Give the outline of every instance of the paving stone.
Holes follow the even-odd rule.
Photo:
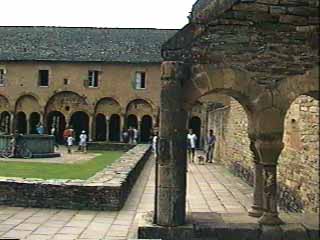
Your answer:
[[[78,235],[70,234],[57,234],[51,239],[54,240],[76,240],[78,237]]]
[[[0,237],[5,238],[24,238],[28,236],[30,234],[31,234],[32,231],[15,230],[14,230],[11,230],[2,236]]]
[[[35,232],[34,230],[33,234],[42,235],[53,235],[59,231],[60,227],[46,227],[43,226],[39,227]]]
[[[18,230],[29,230],[33,231],[34,230],[40,226],[40,224],[27,223],[24,223],[20,224],[13,229]]]

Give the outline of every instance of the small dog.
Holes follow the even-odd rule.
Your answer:
[[[202,156],[198,156],[198,161],[199,165],[204,165],[205,163],[205,158]]]

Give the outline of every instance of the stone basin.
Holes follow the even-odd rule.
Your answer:
[[[18,145],[22,143],[23,142],[25,142],[26,146],[32,153],[32,158],[40,158],[59,157],[61,153],[56,153],[54,149],[55,138],[51,135],[42,134],[44,135],[32,134],[28,134],[30,135],[23,135],[19,138],[17,143]],[[0,151],[4,150],[9,144],[10,141],[12,137],[12,135],[0,135]]]

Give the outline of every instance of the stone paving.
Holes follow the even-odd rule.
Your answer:
[[[125,205],[121,211],[117,212],[110,212],[61,210],[26,208],[19,208],[0,206],[0,239],[11,238],[17,238],[29,240],[54,240],[93,239],[116,240],[132,239],[136,238],[137,228],[139,223],[139,219],[145,214],[153,210],[154,198],[154,160],[148,161],[137,183],[133,189]],[[189,212],[199,212],[240,213],[246,213],[250,206],[252,198],[252,188],[219,165],[212,164],[202,165],[190,164],[188,174],[188,196],[187,207]],[[252,217],[252,221],[257,221]]]

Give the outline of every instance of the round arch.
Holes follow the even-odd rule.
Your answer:
[[[66,125],[66,121],[65,117],[61,112],[57,111],[53,111],[49,113],[48,112],[46,119],[47,126],[50,131],[54,127],[56,131],[55,132],[57,141],[62,144],[64,143],[63,134],[64,129],[65,131]]]
[[[115,142],[119,142],[120,140],[120,133],[121,135],[120,126],[120,116],[117,114],[113,114],[112,116],[111,114],[109,125],[109,140]]]
[[[116,99],[109,97],[105,97],[107,98],[103,98],[98,101],[95,107],[95,113],[98,114],[103,114],[106,116],[110,116],[113,114],[120,114],[122,110],[120,105],[118,101]]]
[[[140,128],[141,130],[140,134],[141,142],[148,142],[150,141],[151,133],[152,133],[153,121],[152,117],[148,115],[144,115],[141,120],[141,124]]]
[[[26,94],[21,96],[16,100],[15,107],[15,112],[24,112],[28,115],[29,115],[34,112],[41,112],[41,107],[37,97],[33,95],[29,94]]]
[[[100,141],[106,141],[106,129],[107,125],[106,122],[106,118],[104,114],[98,113],[95,118],[95,125],[96,129],[95,134],[95,140]]]
[[[131,114],[129,115],[128,115],[127,119],[126,124],[128,128],[133,127],[137,129],[138,127],[138,119],[136,115],[132,114]]]
[[[126,108],[126,114],[127,116],[131,115],[135,115],[139,118],[141,119],[144,115],[148,115],[152,116],[153,114],[153,108],[151,104],[147,101],[143,99],[136,99],[129,102]]]
[[[85,97],[81,96],[78,94],[74,92],[70,91],[65,91],[54,94],[50,98],[47,102],[45,109],[45,113],[46,115],[51,112],[58,111],[56,112],[61,112],[65,117],[69,117],[74,113],[78,111],[88,112],[89,111],[90,113],[90,107]]]
[[[32,112],[30,115],[29,119],[29,123],[27,124],[29,124],[30,134],[37,134],[37,126],[40,122],[40,118],[41,118],[40,114],[37,112]]]
[[[27,118],[25,113],[23,112],[20,112],[16,113],[16,126],[15,128],[18,133],[25,134],[27,133]]]
[[[70,127],[71,125],[75,132],[75,138],[77,142],[79,141],[79,137],[81,133],[83,130],[86,131],[87,136],[89,136],[89,117],[87,113],[83,111],[76,111],[71,115],[70,122]]]
[[[0,132],[4,133],[5,134],[10,134],[11,128],[10,130],[11,124],[10,125],[11,121],[11,117],[9,112],[8,111],[4,111],[0,113]]]

